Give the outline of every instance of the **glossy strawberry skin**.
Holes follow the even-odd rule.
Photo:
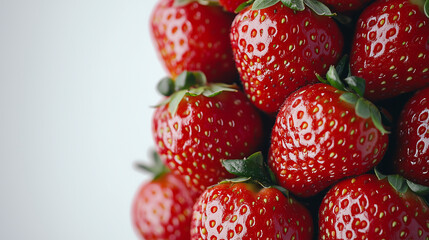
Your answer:
[[[424,200],[408,190],[406,193],[400,193],[393,188],[386,179],[380,180],[374,175],[370,174],[366,174],[340,182],[327,193],[320,207],[319,216],[319,239],[329,240],[344,239],[420,239],[424,240],[429,238],[429,209]]]
[[[223,92],[213,97],[197,96],[185,96],[178,106],[176,114],[172,115],[168,110],[168,104],[157,108],[153,116],[153,134],[156,148],[162,159],[170,169],[177,173],[185,176],[188,184],[192,187],[202,192],[206,187],[216,184],[221,180],[231,176],[221,165],[220,160],[227,159],[243,158],[257,151],[262,141],[262,121],[259,113],[248,100],[242,91],[235,92]]]
[[[274,188],[264,188],[260,189],[256,185],[248,183],[233,183],[230,182],[217,185],[206,190],[195,204],[192,220],[191,240],[220,239],[239,239],[243,240],[258,239],[312,239],[313,231],[313,227],[312,218],[308,210],[299,203],[291,198],[287,198],[278,190]]]
[[[382,134],[374,125],[370,118],[364,119],[356,115],[354,106],[339,99],[343,92],[327,84],[320,83],[304,87],[287,98],[278,114],[272,133],[269,157],[269,163],[278,180],[280,185],[297,195],[304,197],[313,196],[333,183],[345,177],[365,173],[380,162],[386,150],[388,143],[388,134]]]
[[[245,90],[248,96],[255,105],[264,112],[273,114],[277,112],[286,97],[298,88],[308,84],[316,82],[315,73],[324,75],[331,64],[336,64],[342,51],[343,43],[343,38],[337,25],[331,18],[318,16],[308,9],[301,12],[296,12],[286,7],[281,2],[271,7],[260,10],[246,9],[236,16],[231,29],[231,42],[237,67]]]
[[[374,101],[391,98],[402,93],[413,91],[429,84],[429,20],[418,6],[407,0],[379,0],[366,8],[361,15],[358,21],[352,49],[350,61],[352,74],[366,79],[367,83],[366,97]]]
[[[203,71],[207,77],[208,82],[219,82],[232,83],[238,79],[238,74],[235,67],[230,43],[228,33],[229,33],[231,24],[235,15],[225,11],[219,6],[205,6],[195,2],[182,6],[173,5],[175,0],[160,0],[152,12],[151,23],[151,31],[155,46],[162,61],[172,78],[174,78],[185,70],[192,71]]]
[[[235,12],[236,9],[243,3],[247,1],[248,0],[219,0],[219,4],[224,7],[224,9],[231,12]]]
[[[167,173],[159,178],[143,184],[134,198],[132,209],[132,217],[134,226],[139,235],[143,239],[159,239],[178,240],[189,239],[193,205],[198,197],[198,193],[187,187],[183,179],[179,176]]]
[[[394,163],[396,170],[402,175],[413,182],[427,186],[429,186],[429,88],[418,91],[406,104],[401,113],[397,133],[397,150]]]

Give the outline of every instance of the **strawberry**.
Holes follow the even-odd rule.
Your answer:
[[[318,0],[321,2],[325,4],[334,10],[335,12],[346,13],[357,11],[358,11],[364,8],[371,0],[349,0],[345,1],[341,0]]]
[[[312,239],[313,231],[313,221],[311,215],[305,207],[290,196],[287,195],[286,190],[275,186],[269,175],[266,165],[263,162],[261,152],[251,155],[248,159],[230,160],[223,161],[224,166],[233,173],[238,174],[241,178],[224,181],[206,190],[197,201],[194,206],[191,228],[191,240],[220,239],[239,239],[243,240],[258,239],[302,239],[300,240]]]
[[[327,75],[328,81],[336,87],[323,83],[305,86],[288,97],[279,112],[272,132],[269,159],[269,163],[281,186],[302,197],[312,196],[318,193],[333,183],[345,177],[364,173],[379,163],[385,153],[388,143],[387,131],[383,128],[379,111],[373,104],[361,97],[363,93],[364,80],[348,76],[346,80],[349,84],[348,88],[357,85],[356,93],[346,92],[347,88],[340,80],[335,68],[331,67]]]
[[[400,174],[414,182],[424,185],[429,186],[429,87],[419,91],[407,102],[402,111],[400,116],[398,129],[397,130],[397,149],[394,161],[395,168]]]
[[[134,227],[142,239],[158,239],[181,240],[190,238],[190,226],[192,214],[192,208],[198,196],[198,192],[188,189],[183,178],[173,174],[164,166],[155,152],[154,154],[155,166],[147,166],[139,163],[138,167],[155,175],[150,182],[144,182],[135,196],[132,207],[132,215]]]
[[[231,24],[235,15],[224,11],[221,6],[204,6],[193,0],[180,1],[180,5],[173,0],[159,0],[159,2],[153,10],[151,20],[151,30],[155,45],[161,58],[163,63],[173,79],[185,70],[194,71],[203,71],[206,75],[209,82],[219,82],[232,83],[238,79],[238,74],[235,67],[228,32],[229,34]]]
[[[235,12],[238,8],[241,5],[247,1],[248,0],[219,0],[219,4],[224,7],[224,9],[231,12]]]
[[[408,239],[421,240],[429,239],[429,207],[421,197],[409,190],[406,183],[397,176],[391,175],[387,177],[383,176],[379,179],[374,174],[367,174],[344,180],[333,187],[326,195],[320,207],[319,216],[319,239],[327,240],[342,239]]]
[[[298,88],[316,81],[314,73],[325,74],[330,64],[336,64],[342,51],[343,43],[343,37],[338,27],[331,17],[319,16],[307,7],[291,9],[280,2],[270,5],[274,1],[255,1],[251,8],[245,9],[236,16],[231,28],[231,42],[236,64],[246,93],[253,103],[262,111],[272,114],[276,113],[286,97]]]
[[[366,79],[368,91],[366,93],[366,98],[376,101],[393,97],[403,93],[413,91],[423,87],[429,85],[429,18],[424,13],[424,0],[418,0],[414,1],[408,0],[378,0],[366,8],[358,19],[351,55],[351,70],[353,75]],[[429,11],[429,4],[426,4],[426,11]]]
[[[188,184],[201,192],[208,187],[231,175],[221,166],[220,160],[227,158],[242,158],[258,150],[262,139],[262,120],[258,112],[242,92],[232,85],[218,84],[207,84],[203,81],[195,86],[184,82],[197,79],[202,79],[200,74],[184,72],[175,80],[176,86],[183,83],[184,89],[175,92],[158,106],[153,115],[153,134],[157,149],[163,160],[174,172],[185,176]]]

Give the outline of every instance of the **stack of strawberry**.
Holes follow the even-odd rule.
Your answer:
[[[169,75],[158,83],[158,90],[163,95],[153,115],[153,131],[156,165],[141,167],[154,173],[154,180],[144,183],[137,195],[133,207],[134,226],[143,239],[373,239],[429,239],[429,208],[425,199],[429,189],[429,0],[248,0],[159,0],[151,20],[152,33],[156,47]]]

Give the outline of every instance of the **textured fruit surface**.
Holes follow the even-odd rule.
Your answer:
[[[399,121],[397,141],[397,152],[395,156],[395,166],[398,172],[405,177],[413,182],[427,186],[429,186],[429,87],[416,93],[407,103],[403,109]]]
[[[140,236],[144,239],[159,239],[178,240],[189,239],[190,235],[190,227],[192,215],[192,209],[198,195],[197,192],[188,189],[183,179],[170,173],[168,173],[157,179],[143,184],[135,197],[132,210],[132,216],[134,225]]]
[[[257,151],[262,139],[262,122],[259,114],[246,97],[244,93],[240,91],[234,92],[223,92],[213,97],[207,97],[202,95],[194,96],[185,96],[178,106],[176,114],[172,115],[168,110],[168,104],[157,108],[153,117],[153,134],[157,150],[168,167],[178,174],[184,175],[189,184],[201,191],[227,177],[232,176],[221,167],[220,159],[243,158]]]
[[[208,239],[240,239],[244,240],[257,239],[312,239],[313,231],[313,227],[312,218],[307,209],[291,198],[287,198],[278,190],[274,188],[264,188],[260,189],[256,185],[244,183],[222,183],[206,190],[196,203],[194,207],[194,211],[192,221],[191,240]]]
[[[185,70],[194,71],[203,71],[207,77],[209,82],[223,82],[230,83],[238,79],[238,74],[234,63],[229,36],[230,27],[234,17],[234,14],[224,11],[222,7],[206,6],[193,2],[183,6],[178,6],[174,5],[174,0],[160,0],[152,13],[151,24],[151,30],[154,41],[159,54],[165,66],[173,78],[174,78]]]
[[[351,179],[344,180],[331,189],[325,197],[320,207],[319,218],[319,239],[327,240],[342,239],[420,239],[424,240],[429,238],[429,208],[423,200],[411,192],[401,193],[395,190],[386,179],[382,180],[377,179],[375,175],[367,174]]]
[[[267,113],[275,113],[288,95],[300,87],[317,81],[315,73],[324,75],[330,65],[337,62],[342,51],[343,43],[343,38],[335,22],[330,17],[317,16],[309,9],[299,12],[285,7],[281,2],[271,7],[260,10],[246,9],[236,16],[231,29],[231,41],[237,67],[247,95],[258,108]]]
[[[423,8],[413,2],[423,5],[423,1],[393,0],[379,0],[367,7],[359,18],[353,43],[350,62],[352,74],[364,78],[367,82],[367,86],[366,97],[372,100],[378,100],[390,98],[398,95],[402,93],[413,91],[429,84],[429,20],[423,12]]]
[[[278,180],[279,184],[299,196],[310,196],[316,194],[338,180],[345,177],[364,173],[379,163],[385,153],[388,142],[388,134],[382,134],[374,125],[370,118],[364,119],[356,115],[354,106],[341,100],[340,97],[343,92],[327,84],[319,83],[302,88],[288,97],[278,114],[272,133],[269,163]]]
[[[235,12],[235,10],[243,3],[247,1],[245,0],[219,0],[219,4],[223,6],[225,9],[226,10],[231,12]]]

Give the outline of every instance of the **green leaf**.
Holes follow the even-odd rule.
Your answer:
[[[169,77],[164,77],[158,82],[157,87],[158,92],[162,94],[164,96],[170,96],[175,90],[174,91],[175,85],[173,79],[172,79]]]
[[[254,1],[255,0],[249,0],[247,1],[242,3],[236,8],[234,12],[237,13],[241,12],[244,9],[251,5]]]
[[[221,162],[223,166],[228,172],[240,177],[248,177],[253,179],[262,183],[269,183],[271,179],[267,175],[267,170],[266,172],[267,167],[264,162],[263,157],[261,152],[256,152],[247,158],[243,159],[234,159],[222,160]]]
[[[203,94],[205,90],[205,87],[199,87],[197,88],[193,88],[188,90],[187,94],[191,96],[198,96]]]
[[[328,84],[330,84],[326,81],[328,80],[326,80],[317,73],[315,74],[318,80],[323,83]]]
[[[170,171],[165,165],[162,161],[158,153],[153,149],[151,149],[150,154],[150,158],[153,163],[151,164],[153,165],[148,165],[140,162],[134,163],[137,168],[153,174],[153,179],[157,179],[166,173]]]
[[[231,92],[235,92],[239,91],[235,88],[234,89],[234,85],[222,84],[213,84],[206,88],[205,90],[202,94],[207,97],[213,97],[225,91]]]
[[[305,5],[309,7],[312,10],[318,15],[325,16],[334,16],[335,14],[331,12],[329,8],[325,5],[317,0],[304,0]]]
[[[187,90],[183,90],[176,92],[170,96],[168,109],[171,115],[175,115],[177,111],[178,106],[184,97],[187,93]]]
[[[303,11],[305,9],[304,0],[281,0],[282,3],[286,6],[293,10],[299,11]]]
[[[250,180],[252,178],[248,177],[236,177],[238,178],[226,179],[219,182],[220,184],[225,183],[235,183],[246,182]]]
[[[349,64],[349,57],[346,53],[340,60],[335,67],[336,70],[341,79],[342,79],[348,76],[349,70],[348,68]]]
[[[278,189],[276,190],[278,190],[285,196],[289,198],[290,197],[289,192],[287,189],[278,185],[275,185],[271,187]]]
[[[429,18],[429,0],[426,0],[424,6],[424,11],[425,15]]]
[[[183,71],[175,80],[175,90],[177,91],[185,89],[189,89],[192,86],[196,85],[197,81],[195,75],[191,72],[187,71]]]
[[[267,8],[272,6],[281,1],[279,0],[255,0],[252,6],[252,10],[258,10]]]
[[[374,168],[374,172],[378,179],[381,180],[386,178],[387,176],[378,171],[378,169],[376,168]]]
[[[356,94],[350,92],[346,92],[344,93],[340,96],[340,100],[341,100],[350,104],[355,105],[356,105],[357,102],[359,98]]]
[[[349,88],[350,88],[360,96],[362,97],[364,95],[365,89],[365,80],[362,78],[354,76],[348,76],[350,77],[346,77],[344,80]]]
[[[406,184],[405,180],[402,176],[398,175],[388,175],[387,178],[391,186],[396,190],[401,193],[405,193],[408,189],[408,185]]]
[[[371,104],[370,107],[370,114],[372,121],[377,129],[383,134],[388,134],[389,132],[384,127],[381,120],[381,116],[380,112],[377,107],[373,104]]]
[[[363,98],[361,96],[357,101],[355,107],[355,111],[356,115],[365,119],[369,118],[371,116],[370,105],[371,103]]]
[[[331,65],[328,71],[326,76],[329,83],[329,84],[338,89],[344,91],[346,90],[344,85],[341,80],[334,66],[332,65]]]
[[[422,186],[424,185],[417,184],[408,180],[406,180],[408,187],[414,192],[421,196],[429,194],[429,187],[427,186]]]

